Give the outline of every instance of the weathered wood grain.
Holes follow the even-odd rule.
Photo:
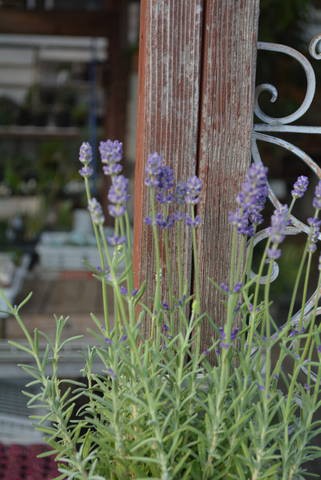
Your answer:
[[[154,266],[152,262],[152,242],[150,232],[144,227],[143,218],[150,211],[146,190],[144,186],[144,170],[148,154],[156,151],[164,156],[166,162],[174,169],[176,177],[185,179],[195,173],[197,147],[199,112],[200,74],[202,35],[203,0],[159,0],[155,1],[143,0],[141,6],[138,118],[136,169],[135,179],[134,262],[137,283],[147,280],[147,298],[152,294],[154,282]],[[190,255],[186,255],[184,262],[185,277],[191,281]],[[190,237],[185,237],[185,253],[191,252]],[[145,324],[146,332],[149,326]]]
[[[228,224],[228,212],[235,207],[235,197],[250,161],[250,142],[252,127],[254,84],[256,56],[257,27],[259,8],[259,0],[226,0],[207,2],[204,35],[203,79],[202,84],[198,171],[206,186],[198,212],[204,219],[204,224],[198,233],[201,255],[201,280],[203,295],[203,308],[208,311],[216,322],[221,323],[224,317],[224,307],[218,294],[208,283],[208,277],[214,278],[218,282],[227,281],[230,258],[231,230]],[[210,326],[204,322],[203,333],[203,340],[205,344],[210,335]]]
[[[154,270],[151,260],[151,235],[144,229],[143,219],[149,209],[148,200],[143,182],[145,164],[148,153],[158,151],[174,169],[178,177],[186,178],[196,172],[204,182],[203,198],[197,211],[203,218],[203,225],[198,234],[201,270],[202,305],[219,324],[223,321],[224,307],[207,280],[209,276],[221,281],[226,280],[230,254],[230,231],[227,224],[228,211],[233,208],[233,199],[238,189],[250,160],[250,141],[252,125],[254,78],[256,55],[256,40],[259,0],[220,0],[215,1],[195,0],[187,2],[183,0],[143,0],[141,6],[141,22],[137,154],[136,175],[134,255],[137,282],[147,279],[147,298],[151,294],[154,281]],[[193,281],[190,238],[186,237],[184,267],[192,289]],[[204,321],[203,342],[205,347],[210,334],[210,326]]]

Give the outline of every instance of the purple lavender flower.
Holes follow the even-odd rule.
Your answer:
[[[153,223],[153,221],[151,217],[150,216],[146,216],[144,219],[144,223],[147,225],[152,225]]]
[[[161,214],[160,212],[156,214],[155,221],[156,225],[163,229],[167,228],[171,228],[175,223],[175,219],[173,215],[174,214],[172,214],[165,216],[162,212]],[[145,218],[145,222],[146,224],[146,220]]]
[[[280,207],[276,208],[271,218],[271,226],[269,230],[269,235],[272,242],[278,244],[284,240],[285,236],[285,230],[288,224],[288,209],[287,205],[281,205]]]
[[[280,258],[281,254],[281,250],[279,249],[274,245],[272,247],[267,250],[267,257],[271,260],[276,260]]]
[[[122,143],[117,140],[114,141],[110,140],[100,142],[99,149],[101,157],[101,161],[105,164],[103,170],[105,175],[117,175],[122,171],[122,166],[118,164],[122,160],[123,152],[123,147]]]
[[[96,198],[92,198],[91,200],[90,198],[88,205],[88,209],[90,213],[92,221],[94,225],[101,225],[105,222],[104,216],[101,205],[100,204],[97,200]]]
[[[108,205],[108,209],[109,213],[112,217],[118,217],[122,216],[126,213],[126,209],[125,205],[119,204],[115,205]]]
[[[113,246],[119,246],[125,243],[126,242],[126,238],[123,236],[119,236],[114,234],[115,235],[110,236],[107,236],[107,240],[110,245]]]
[[[236,339],[240,329],[237,327],[233,329],[231,333],[231,340],[234,341]]]
[[[230,213],[229,218],[229,222],[237,228],[238,233],[249,236],[254,236],[254,231],[256,226],[263,222],[263,218],[261,213],[264,207],[268,193],[267,180],[267,169],[260,164],[252,164],[249,168],[239,194],[237,195],[236,200],[238,206],[236,211]]]
[[[163,309],[168,311],[170,308],[168,303],[166,302],[162,302],[162,307]]]
[[[175,222],[178,222],[183,220],[187,221],[186,220],[187,215],[185,213],[178,211],[175,212],[173,212],[173,220],[174,218]]]
[[[172,168],[168,166],[164,165],[160,169],[157,180],[158,180],[158,182],[157,186],[160,190],[165,191],[170,190],[174,185],[174,173]]]
[[[131,291],[131,296],[133,297],[137,295],[135,294],[137,294],[139,290],[136,288]]]
[[[148,156],[147,163],[145,170],[146,174],[145,181],[145,185],[149,187],[158,187],[159,185],[158,181],[159,182],[158,178],[160,174],[161,170],[164,165],[163,157],[156,152],[154,152]]]
[[[320,232],[321,221],[316,218],[310,218],[312,217],[308,218],[308,223],[310,227],[309,241],[308,245],[308,249],[311,253],[315,252],[317,248],[316,244],[318,240]]]
[[[297,199],[302,197],[308,188],[309,182],[308,178],[305,176],[299,176],[295,183],[294,182],[293,188],[291,192],[292,197]]]
[[[185,199],[187,192],[187,187],[186,182],[178,182],[176,186],[175,193],[175,201],[179,204],[183,204],[185,203]]]
[[[124,335],[121,336],[120,341],[122,343],[126,341],[128,337],[125,333]]]
[[[107,337],[105,337],[105,340],[104,338],[106,344],[108,345],[112,345],[113,343],[112,339]]]
[[[280,207],[276,208],[271,218],[271,226],[269,229],[269,233],[270,239],[272,243],[272,247],[268,249],[267,253],[267,257],[271,260],[275,260],[279,258],[282,252],[276,247],[285,239],[285,231],[288,224],[288,214],[289,214],[287,205],[281,205]]]
[[[199,196],[201,192],[202,188],[202,182],[197,176],[193,176],[187,179],[186,186],[185,202],[188,204],[197,204],[199,201]]]
[[[321,346],[320,344],[317,348],[317,352],[320,353],[321,353]]]
[[[87,142],[83,142],[80,148],[79,154],[79,158],[80,162],[87,166],[92,160],[92,149],[89,143]]]
[[[87,178],[91,177],[93,173],[93,169],[89,165],[85,165],[79,170],[79,174],[84,178]]]
[[[321,209],[321,180],[320,180],[317,185],[315,189],[315,191],[313,201],[313,207],[317,209]]]
[[[122,204],[127,202],[128,198],[128,183],[129,183],[128,179],[123,176],[124,175],[120,175],[118,176],[114,176],[112,180],[112,184],[109,190],[108,197],[109,201],[115,204],[119,204],[120,203]]]
[[[118,175],[121,173],[122,169],[122,165],[115,163],[114,164],[108,165],[104,165],[102,168],[104,175],[109,176]]]
[[[224,292],[229,293],[229,286],[225,283],[222,282],[220,285],[220,287]]]
[[[128,192],[128,179],[122,175],[117,176],[112,176],[112,184],[109,190],[108,197],[109,201],[115,205],[109,205],[108,209],[111,216],[116,217],[122,216],[126,211],[126,203],[129,197]]]
[[[175,197],[173,193],[169,193],[163,190],[160,190],[156,195],[156,200],[161,204],[170,204],[174,202]]]
[[[241,282],[239,282],[235,284],[233,288],[233,292],[235,293],[239,293],[241,291],[242,287],[243,286]]]
[[[201,217],[198,215],[196,215],[194,219],[189,215],[186,215],[185,224],[190,227],[195,228],[201,224]]]
[[[120,293],[123,295],[127,295],[128,293],[128,291],[126,287],[125,286],[121,286],[120,289]]]
[[[220,339],[223,340],[226,338],[226,332],[225,334],[224,328],[220,327],[219,329],[220,335]]]

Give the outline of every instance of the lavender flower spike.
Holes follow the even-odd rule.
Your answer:
[[[285,236],[285,231],[288,224],[288,215],[289,213],[287,205],[282,205],[275,210],[271,218],[271,226],[269,232],[270,239],[273,244],[273,246],[268,250],[267,255],[269,259],[274,260],[278,259],[281,253],[277,246],[284,240]]]
[[[313,200],[313,207],[317,209],[321,209],[321,180],[320,180],[317,185],[315,189],[315,192]]]
[[[92,160],[92,149],[89,143],[87,142],[83,142],[80,148],[79,155],[79,159],[80,161],[83,165],[79,172],[82,177],[85,178],[92,176],[93,172],[93,170],[90,164]]]
[[[197,176],[193,176],[189,178],[188,179],[186,183],[186,189],[185,202],[188,204],[197,204],[199,201],[199,196],[201,192],[202,188],[202,182]]]
[[[308,178],[305,176],[299,176],[293,186],[293,188],[291,192],[292,197],[297,199],[302,197],[308,188],[309,182]]]
[[[123,147],[122,143],[117,140],[111,141],[113,140],[109,140],[100,142],[99,149],[102,163],[106,165],[103,166],[103,171],[105,175],[117,175],[122,171],[122,166],[118,163],[122,160],[123,154]]]
[[[126,211],[126,203],[129,197],[128,192],[128,179],[122,175],[117,176],[112,176],[112,184],[109,190],[108,197],[109,201],[113,204],[108,206],[109,214],[114,217],[118,217],[124,215]]]
[[[80,148],[79,155],[79,161],[85,165],[89,165],[90,162],[91,164],[92,158],[92,149],[89,143],[87,142],[83,142]]]
[[[267,169],[261,164],[257,164],[255,163],[250,166],[246,175],[245,180],[242,185],[240,193],[237,195],[236,200],[238,207],[235,212],[231,212],[229,216],[229,222],[237,228],[238,233],[249,236],[254,236],[254,231],[256,226],[263,222],[263,218],[261,212],[263,210],[266,200],[268,192],[267,181]]]
[[[285,229],[288,224],[288,209],[287,205],[282,205],[275,210],[271,218],[271,226],[269,230],[270,238],[273,243],[279,244],[284,240],[285,236]]]
[[[158,187],[159,185],[159,178],[158,178],[161,172],[162,167],[164,166],[164,162],[162,157],[163,156],[159,155],[156,151],[148,156],[147,163],[145,170],[146,175],[145,180],[145,185],[149,187]]]
[[[101,205],[100,204],[97,200],[96,198],[93,198],[89,200],[88,209],[90,213],[92,221],[94,225],[102,225],[104,222],[104,217]]]
[[[308,218],[308,223],[310,227],[310,231],[308,249],[309,252],[313,253],[315,252],[317,248],[316,244],[318,240],[320,232],[321,221],[316,218]]]

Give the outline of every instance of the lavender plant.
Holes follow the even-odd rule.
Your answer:
[[[208,280],[218,289],[226,307],[226,316],[219,325],[202,308],[202,293],[200,289],[196,229],[201,227],[202,220],[196,211],[202,189],[202,181],[195,176],[176,183],[173,171],[156,152],[147,159],[145,183],[149,190],[151,210],[145,221],[153,236],[156,271],[153,300],[144,304],[144,285],[134,285],[132,265],[132,241],[126,205],[128,200],[128,181],[121,173],[122,144],[109,140],[101,143],[99,148],[105,174],[111,176],[111,186],[108,193],[109,213],[115,219],[114,236],[105,238],[103,211],[98,201],[91,196],[90,185],[92,151],[86,142],[80,148],[81,175],[84,179],[88,204],[101,263],[92,273],[101,284],[104,318],[91,317],[97,328],[94,344],[89,347],[80,382],[59,378],[59,361],[64,344],[76,338],[61,340],[67,318],[57,318],[56,337],[52,340],[37,330],[30,334],[19,314],[28,297],[17,307],[8,306],[26,336],[27,344],[14,344],[35,359],[35,366],[21,366],[33,379],[28,386],[39,386],[37,395],[28,394],[30,407],[44,408],[45,414],[33,417],[56,458],[62,479],[114,480],[155,478],[163,480],[176,479],[297,480],[307,478],[306,462],[321,457],[321,448],[312,442],[321,432],[321,424],[316,415],[320,407],[321,353],[320,326],[317,321],[321,279],[321,261],[312,307],[306,308],[312,262],[320,232],[321,182],[316,187],[313,203],[314,215],[308,220],[309,232],[301,257],[287,318],[273,318],[271,311],[271,283],[276,262],[280,258],[282,244],[291,222],[291,212],[296,201],[303,196],[308,186],[308,178],[301,176],[293,186],[291,204],[281,206],[274,211],[257,273],[251,272],[256,230],[263,221],[263,210],[268,193],[266,168],[256,163],[250,167],[230,217],[233,234],[229,279],[226,284],[217,285],[213,279]],[[196,280],[194,293],[188,292],[181,261],[185,228],[191,232]],[[206,351],[201,350],[201,326],[206,316],[214,329]],[[169,238],[175,244],[177,263],[172,266],[169,261]],[[144,336],[141,327],[144,321],[151,325],[149,337]],[[39,342],[42,337],[46,342],[45,354],[40,354]],[[111,286],[114,305],[109,305],[107,291]],[[76,409],[77,400],[85,396],[83,407]],[[101,365],[99,371],[93,367],[98,359]],[[178,284],[171,283],[173,270]],[[294,315],[294,309],[298,300],[301,306]]]

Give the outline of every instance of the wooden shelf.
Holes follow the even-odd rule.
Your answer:
[[[54,126],[50,127],[26,126],[0,126],[0,137],[5,137],[9,138],[16,137],[48,138],[55,138],[59,137],[76,138],[81,136],[81,129],[76,127],[58,127]]]

